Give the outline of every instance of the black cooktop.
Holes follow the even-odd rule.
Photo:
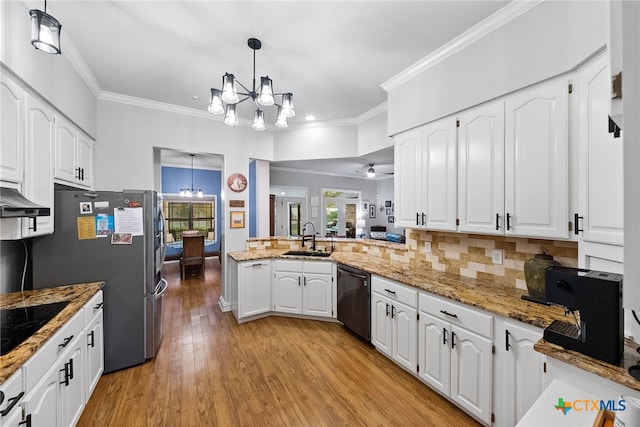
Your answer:
[[[21,308],[7,309],[0,309],[0,356],[8,353],[36,332],[63,309],[65,308],[69,301],[63,301],[61,302],[53,303]]]

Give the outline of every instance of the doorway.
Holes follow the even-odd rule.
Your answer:
[[[327,237],[331,236],[352,238],[356,238],[356,229],[358,214],[358,207],[361,206],[360,200],[361,198],[359,191],[328,189],[322,189],[322,196],[323,218],[324,231],[323,235]]]

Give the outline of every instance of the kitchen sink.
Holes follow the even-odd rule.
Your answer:
[[[327,257],[331,256],[331,252],[327,252],[307,251],[302,251],[292,250],[292,251],[285,252],[285,253],[281,255],[288,256],[299,256],[320,257]]]

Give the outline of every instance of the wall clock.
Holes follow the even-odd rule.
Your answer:
[[[227,183],[230,189],[235,192],[240,192],[244,191],[247,186],[247,179],[243,174],[239,173],[234,173],[229,176]]]

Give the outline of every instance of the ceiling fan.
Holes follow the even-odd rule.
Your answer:
[[[364,177],[369,178],[373,178],[378,174],[387,175],[391,175],[395,174],[392,172],[388,172],[384,173],[376,172],[374,168],[374,163],[369,163],[368,165],[368,169],[365,171],[356,171],[357,173],[364,174],[363,178]]]

